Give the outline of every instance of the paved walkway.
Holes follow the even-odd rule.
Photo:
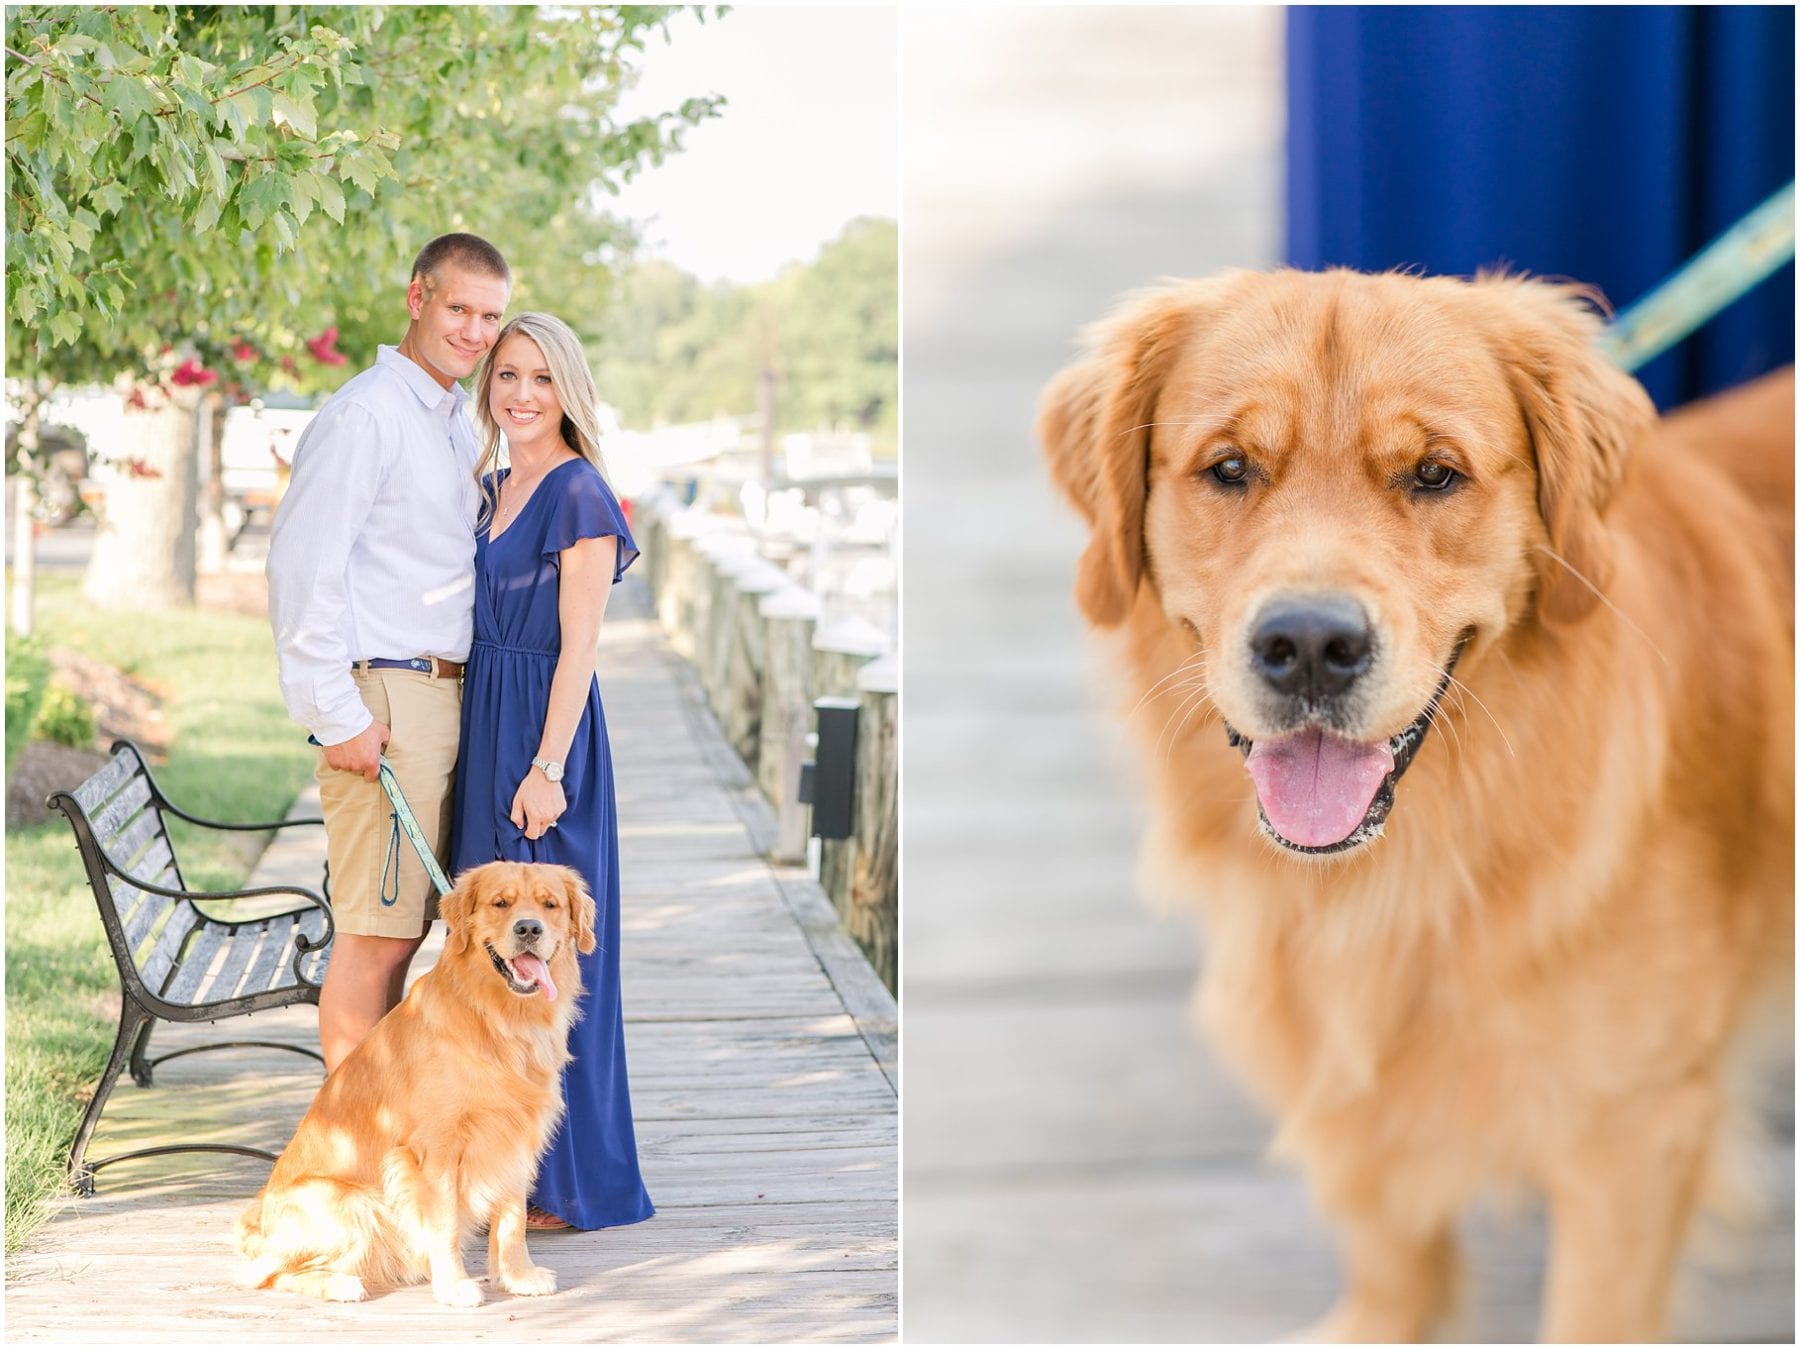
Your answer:
[[[1070,594],[1085,531],[1049,487],[1032,433],[1036,395],[1074,349],[1074,334],[1125,290],[1158,278],[1274,263],[1279,252],[1281,11],[1196,7],[910,10],[906,16],[906,591],[903,966],[907,1053],[905,1323],[907,1340],[1268,1341],[1306,1325],[1326,1309],[1338,1284],[1335,1253],[1296,1176],[1263,1163],[1269,1128],[1189,1028],[1188,997],[1201,958],[1186,920],[1149,913],[1132,884],[1141,812],[1122,727],[1105,717],[1105,654],[1087,639]],[[1791,1142],[1767,1157],[1768,1220],[1690,1263],[1676,1332],[1701,1339],[1792,1339],[1793,1179]],[[1545,1240],[1539,1215],[1472,1221],[1474,1283],[1467,1334],[1502,1340],[1532,1337]],[[1773,1118],[1791,1140],[1791,1113],[1781,1106]]]
[[[634,1227],[533,1237],[534,1257],[558,1272],[563,1290],[540,1300],[489,1292],[490,1302],[468,1313],[440,1308],[422,1286],[345,1307],[231,1284],[233,1220],[268,1174],[264,1162],[205,1154],[144,1159],[101,1172],[96,1197],[69,1201],[7,1272],[7,1339],[147,1343],[218,1338],[234,1341],[861,1341],[891,1339],[897,1332],[895,1004],[835,922],[828,900],[803,873],[769,867],[755,845],[773,824],[709,715],[690,671],[666,646],[635,578],[616,595],[606,621],[599,664],[616,758],[624,883],[624,999],[640,1155],[658,1215]],[[319,1084],[313,1061],[277,1051],[234,1050],[181,1058],[159,1070],[155,1088],[118,1087],[90,1156],[168,1141],[237,1141],[279,1150]],[[316,1012],[300,1008],[214,1028],[213,1035],[316,1043]],[[272,848],[258,873],[317,883],[319,844]],[[200,1039],[208,1028],[159,1027],[160,1053]],[[441,928],[417,964],[425,969],[441,944]],[[471,1243],[471,1273],[480,1273],[486,1256]]]

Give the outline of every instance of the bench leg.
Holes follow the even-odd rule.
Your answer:
[[[105,1070],[78,1128],[70,1149],[68,1167],[69,1182],[76,1193],[86,1196],[94,1193],[94,1174],[86,1165],[85,1158],[88,1145],[103,1108],[132,1049],[139,1041],[152,1018],[127,995],[122,998],[119,1030]]]
[[[142,1027],[134,1037],[129,1058],[129,1069],[134,1082],[138,1087],[149,1087],[153,1085],[153,1065],[147,1058],[148,1043],[155,1023],[154,1018],[146,1016]]]

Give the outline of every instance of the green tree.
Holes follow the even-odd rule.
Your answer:
[[[809,264],[793,264],[775,281],[753,286],[706,285],[665,261],[648,262],[623,272],[593,331],[599,388],[628,424],[641,427],[704,420],[718,414],[747,415],[758,411],[758,380],[766,368],[778,376],[777,423],[784,430],[848,427],[891,437],[897,429],[898,373],[897,227],[891,220],[855,220]]]
[[[700,96],[657,116],[625,123],[613,116],[619,93],[672,13],[671,7],[277,7],[10,7],[6,15],[8,360],[30,418],[37,397],[58,382],[132,380],[146,416],[187,417],[198,391],[222,383],[320,388],[342,381],[339,356],[359,366],[405,325],[401,295],[413,251],[435,233],[462,228],[489,236],[516,260],[515,305],[598,308],[609,286],[605,256],[630,250],[631,233],[599,212],[603,192],[680,146],[682,129],[718,112],[719,99]],[[148,436],[165,447],[108,507],[114,518],[193,509],[192,436]],[[130,548],[105,556],[109,593],[156,604],[170,587],[145,584]],[[163,540],[148,565],[169,571]]]
[[[828,426],[892,432],[897,427],[899,342],[897,281],[898,237],[894,221],[866,218],[853,221],[809,267],[791,269],[784,275],[781,317],[784,421],[801,426]]]

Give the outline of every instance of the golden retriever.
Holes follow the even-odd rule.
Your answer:
[[[565,867],[496,862],[465,872],[439,907],[449,929],[442,957],[327,1079],[255,1202],[239,1219],[240,1282],[344,1301],[361,1300],[368,1291],[430,1280],[436,1301],[455,1307],[477,1307],[484,1294],[465,1271],[460,1248],[465,1235],[488,1226],[488,1274],[498,1285],[516,1296],[554,1293],[554,1271],[532,1264],[525,1243],[525,1201],[538,1161],[562,1112],[561,1073],[582,984],[575,952],[593,951],[595,906],[577,873]]]
[[[1792,370],[1659,423],[1645,391],[1595,349],[1600,320],[1581,288],[1516,277],[1447,278],[1279,271],[1173,283],[1128,298],[1044,393],[1038,427],[1054,478],[1092,527],[1075,594],[1092,625],[1116,631],[1152,785],[1144,884],[1197,901],[1208,939],[1197,1009],[1229,1059],[1279,1121],[1276,1152],[1297,1159],[1341,1236],[1347,1286],[1319,1338],[1417,1340],[1441,1323],[1452,1299],[1458,1211],[1486,1184],[1527,1185],[1545,1194],[1553,1230],[1541,1331],[1555,1340],[1636,1340],[1661,1333],[1672,1266],[1722,1126],[1729,1052],[1754,1014],[1791,984],[1793,875]]]

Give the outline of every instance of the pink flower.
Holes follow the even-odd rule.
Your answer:
[[[216,372],[205,369],[196,358],[191,357],[170,375],[171,382],[179,386],[198,386],[203,387],[212,383],[218,378]]]
[[[248,341],[240,338],[232,348],[230,354],[233,360],[242,363],[253,361],[258,358],[258,352]]]
[[[308,340],[306,344],[314,358],[323,364],[335,366],[347,364],[347,357],[333,348],[340,330],[334,326],[327,329],[316,338]]]

